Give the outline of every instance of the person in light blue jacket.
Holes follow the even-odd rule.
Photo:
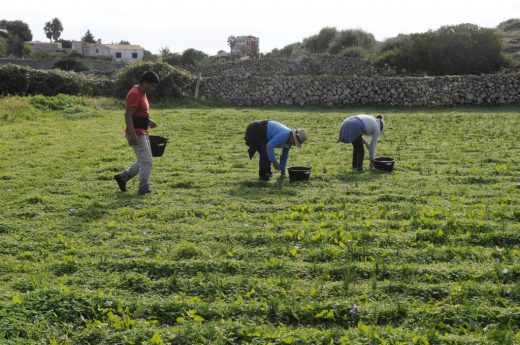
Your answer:
[[[262,120],[250,123],[246,129],[245,136],[246,145],[250,147],[248,149],[250,160],[257,151],[259,154],[259,178],[262,180],[268,180],[272,176],[271,167],[271,163],[275,170],[280,170],[281,174],[284,175],[291,145],[301,148],[302,144],[308,139],[308,134],[306,130],[302,128],[296,129],[292,129],[276,121],[270,120]],[[275,148],[281,148],[280,161],[276,160]]]

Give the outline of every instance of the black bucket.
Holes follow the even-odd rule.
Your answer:
[[[288,168],[289,176],[289,180],[292,181],[306,181],[309,179],[312,167],[293,166]]]
[[[376,157],[374,160],[374,168],[378,170],[391,172],[392,171],[393,171],[395,161],[396,160],[391,157]]]
[[[153,157],[159,157],[163,155],[168,139],[160,136],[154,136],[150,135],[149,138],[152,154]]]

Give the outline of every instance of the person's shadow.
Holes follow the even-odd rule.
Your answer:
[[[235,197],[238,197],[246,199],[261,199],[270,196],[294,196],[298,195],[298,190],[301,190],[303,181],[301,182],[290,182],[287,176],[281,176],[277,177],[273,177],[268,181],[256,180],[252,178],[250,179],[245,179],[237,182],[236,185],[229,190],[229,194]]]
[[[336,175],[337,179],[344,182],[348,182],[361,183],[375,180],[382,175],[388,175],[393,173],[370,169],[366,169],[362,172],[354,171],[344,171]]]

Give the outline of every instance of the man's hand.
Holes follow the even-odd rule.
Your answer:
[[[149,127],[152,128],[156,128],[157,126],[156,122],[151,119],[149,119]]]
[[[133,134],[128,134],[127,137],[128,142],[130,146],[137,146],[137,143],[138,139],[136,134],[135,133]]]
[[[275,170],[280,170],[280,164],[277,162],[273,162],[273,166]]]

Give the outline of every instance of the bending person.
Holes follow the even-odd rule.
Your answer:
[[[379,137],[382,133],[385,125],[381,114],[376,117],[369,115],[360,114],[349,117],[342,122],[340,128],[338,141],[344,143],[352,143],[353,149],[352,169],[360,171],[363,171],[364,149],[363,145],[365,145],[369,151],[370,163],[370,167],[373,167],[375,155],[376,144]],[[362,136],[365,135],[371,135],[371,140],[370,145]]]
[[[257,151],[259,154],[259,178],[262,180],[268,180],[272,175],[271,168],[271,164],[276,170],[280,170],[281,175],[285,175],[285,170],[290,148],[294,146],[301,148],[302,144],[308,139],[308,132],[304,129],[291,129],[276,121],[268,120],[259,120],[251,123],[247,126],[244,139],[249,147],[248,152],[251,160]],[[279,163],[276,158],[274,148],[282,148]]]

